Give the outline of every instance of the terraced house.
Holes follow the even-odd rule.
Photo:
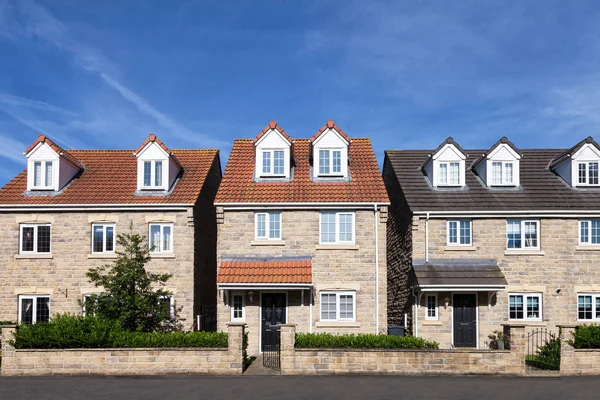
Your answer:
[[[294,139],[273,121],[253,139],[239,139],[235,141],[216,200],[218,227],[218,327],[223,330],[228,322],[244,322],[248,328],[250,353],[256,353],[263,349],[266,331],[283,323],[296,324],[299,332],[374,333],[386,330],[386,227],[388,198],[369,139],[348,137],[333,121],[329,121],[311,139]]]
[[[600,321],[600,185],[598,169],[600,164],[600,146],[590,137],[567,149],[519,149],[504,137],[488,150],[464,150],[450,137],[435,150],[386,151],[383,175],[392,202],[388,228],[388,246],[390,323],[400,322],[406,315],[413,334],[441,342],[442,347],[485,347],[490,333],[502,329],[502,324],[524,324],[530,327],[544,326],[554,330],[557,325]]]
[[[115,238],[118,234],[131,232],[142,234],[148,238],[151,259],[146,267],[151,271],[174,274],[165,287],[174,294],[163,302],[172,314],[177,311],[186,329],[191,329],[202,304],[214,304],[216,272],[216,226],[213,201],[222,176],[218,150],[170,150],[153,134],[136,150],[65,150],[46,137],[41,135],[25,152],[27,168],[0,190],[0,240],[2,247],[0,254],[0,319],[31,323],[46,322],[52,313],[81,313],[85,297],[102,290],[91,285],[85,275],[89,268],[112,262],[116,257],[115,250],[120,250]]]

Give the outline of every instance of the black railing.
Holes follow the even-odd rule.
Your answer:
[[[273,326],[266,327],[265,330],[263,348],[263,365],[268,368],[276,370],[281,370],[280,361],[280,338],[281,340],[280,327],[277,325],[271,325]]]
[[[525,359],[528,370],[560,370],[561,344],[560,335],[556,335],[546,328],[538,328],[527,334],[527,354]]]

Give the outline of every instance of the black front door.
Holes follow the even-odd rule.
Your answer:
[[[274,336],[268,333],[279,329],[279,325],[286,323],[286,293],[262,293],[261,300],[262,313],[261,318],[261,350],[264,351],[266,343]]]
[[[476,347],[477,321],[476,313],[477,301],[475,294],[454,294],[453,297],[454,339],[454,347]]]

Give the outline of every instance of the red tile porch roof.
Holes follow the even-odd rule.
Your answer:
[[[311,257],[273,257],[271,258],[228,258],[221,261],[218,273],[217,283],[222,284],[232,283],[237,284],[310,284],[312,281]]]

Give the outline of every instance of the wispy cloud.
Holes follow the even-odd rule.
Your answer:
[[[75,116],[76,113],[54,105],[41,101],[12,95],[3,93],[0,93],[0,104],[12,106],[16,106],[25,107],[30,109],[46,111],[63,114],[69,116]]]
[[[145,115],[155,120],[157,124],[171,135],[199,146],[216,147],[227,145],[224,141],[216,139],[204,134],[192,131],[181,123],[168,116],[152,105],[150,101],[124,84],[115,76],[118,72],[118,68],[106,57],[99,51],[77,41],[70,35],[68,27],[52,15],[49,11],[33,1],[21,0],[12,6],[12,10],[18,13],[21,33],[6,34],[5,29],[0,29],[0,33],[11,39],[17,36],[24,36],[56,48],[70,55],[76,64],[85,70],[96,75],[111,88],[113,89]],[[1,12],[5,13],[11,11],[6,4]],[[14,28],[14,17],[11,24]],[[5,15],[4,20],[9,20]]]
[[[27,146],[19,141],[14,139],[7,135],[0,133],[0,141],[2,144],[0,147],[0,157],[4,158],[19,164],[24,164],[25,160],[23,153]]]

